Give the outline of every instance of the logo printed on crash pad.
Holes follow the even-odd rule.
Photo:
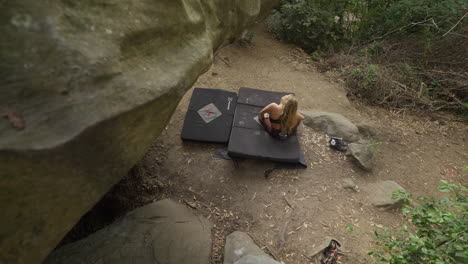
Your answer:
[[[201,117],[205,122],[206,123],[208,123],[212,121],[222,115],[221,111],[212,103],[211,103],[198,110],[198,112]]]

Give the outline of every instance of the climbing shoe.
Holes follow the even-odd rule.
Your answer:
[[[343,152],[347,150],[347,146],[346,143],[343,142],[342,139],[335,137],[331,137],[329,141],[330,147],[336,150],[341,151]]]
[[[339,255],[338,248],[341,247],[341,246],[339,242],[335,240],[331,240],[329,245],[323,252],[324,257],[321,260],[321,264],[336,264],[339,258],[338,253]]]

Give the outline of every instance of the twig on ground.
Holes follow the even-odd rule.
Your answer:
[[[433,19],[434,18],[430,18],[423,21],[417,22],[413,22],[411,23],[394,30],[391,31],[381,36],[373,38],[373,40],[381,39],[387,36],[403,29],[408,27],[412,27],[417,25],[425,23]]]
[[[466,12],[458,21],[453,27],[452,25],[452,29],[451,27],[444,35],[443,33],[443,37],[444,37],[448,34],[455,28],[456,28],[456,27],[468,14],[468,12]]]
[[[222,62],[224,62],[230,69],[232,67],[230,63],[219,55],[217,55],[218,59],[219,57]]]
[[[282,229],[280,231],[278,241],[278,246],[280,250],[282,250],[286,242],[286,232],[289,225],[290,220],[287,220],[284,224]]]
[[[268,252],[275,260],[280,261],[275,251],[274,251],[269,247],[266,245],[262,246],[267,249]],[[261,248],[262,248],[261,243],[259,243],[259,241],[253,234],[249,233],[247,233],[252,239],[255,243],[256,244]]]
[[[283,195],[283,197],[288,206],[292,209],[294,209],[294,207],[287,198],[286,195]]]

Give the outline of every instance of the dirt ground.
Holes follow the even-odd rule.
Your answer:
[[[468,170],[462,168],[468,164],[468,130],[465,124],[450,121],[449,117],[436,120],[428,116],[413,116],[350,102],[346,96],[346,91],[339,77],[318,73],[305,54],[295,47],[278,42],[260,27],[253,29],[254,36],[252,44],[235,44],[224,47],[216,55],[213,67],[197,81],[194,87],[217,88],[235,91],[241,86],[276,91],[289,91],[298,95],[300,109],[314,109],[340,113],[354,121],[366,121],[379,132],[373,140],[377,145],[375,169],[371,172],[360,170],[346,155],[328,148],[326,135],[301,125],[299,129],[300,139],[309,167],[305,169],[274,170],[267,179],[263,172],[273,167],[273,163],[253,160],[243,160],[237,168],[232,161],[213,158],[212,153],[223,145],[183,142],[179,137],[192,89],[181,101],[167,128],[151,147],[143,159],[116,188],[132,199],[132,207],[167,197],[180,201],[211,220],[215,225],[213,232],[213,250],[212,263],[222,263],[225,236],[236,230],[247,231],[262,248],[281,262],[289,264],[318,263],[306,257],[329,236],[342,242],[344,255],[340,263],[373,263],[367,253],[372,241],[372,230],[386,226],[393,227],[406,220],[396,211],[381,211],[370,205],[364,191],[356,192],[342,188],[344,178],[352,178],[359,187],[380,180],[394,180],[408,191],[417,195],[439,195],[435,189],[441,179],[447,179],[453,182],[467,183]],[[349,232],[347,226],[352,226],[354,230]]]

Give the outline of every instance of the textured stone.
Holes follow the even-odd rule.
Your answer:
[[[98,263],[127,264],[131,263],[146,264],[179,264],[183,263],[200,264],[210,264],[211,232],[212,225],[207,219],[195,215],[187,207],[170,200],[162,200],[134,210],[121,219],[107,227],[79,241],[64,246],[54,251],[46,259],[44,264],[65,264]]]
[[[226,241],[224,255],[224,264],[235,264],[259,263],[270,263],[274,264],[277,262],[247,262],[250,261],[267,261],[269,260],[274,261],[265,253],[259,248],[248,234],[238,231],[236,231],[227,236]],[[247,259],[242,260],[245,256],[250,256],[246,258]]]
[[[372,170],[375,164],[375,160],[374,157],[373,152],[370,147],[368,142],[363,140],[354,143],[350,143],[348,146],[348,154],[350,154],[357,162],[360,166],[361,167],[366,170]]]
[[[357,185],[355,183],[351,178],[345,178],[344,180],[343,178],[342,185],[344,189],[348,189],[354,191],[356,191],[356,193],[359,189]]]
[[[395,191],[400,190],[404,191],[404,188],[395,182],[391,181],[381,181],[366,185],[364,189],[369,195],[369,199],[370,203],[376,207],[387,209],[392,209],[401,207],[403,203],[402,199],[392,200],[392,196]]]
[[[128,1],[110,0],[92,1],[52,0],[48,1],[16,0],[1,1],[0,46],[0,114],[10,118],[0,118],[0,205],[2,212],[0,223],[0,263],[39,263],[57,244],[65,234],[140,158],[165,127],[183,94],[211,64],[214,51],[224,43],[232,41],[263,12],[267,12],[276,0],[229,0],[211,1],[189,0],[138,0]]]
[[[363,121],[361,121],[355,126],[357,126],[360,133],[365,137],[370,138],[368,137],[373,137],[377,135],[377,132],[375,128],[367,122]]]
[[[269,257],[261,256],[257,256],[248,255],[244,256],[233,264],[282,264],[278,262]]]
[[[312,128],[326,133],[331,136],[342,138],[347,141],[357,141],[359,138],[359,131],[357,127],[349,120],[345,117],[337,113],[319,112],[308,111],[304,111],[300,112],[305,116],[304,124]]]
[[[324,256],[323,255],[319,253],[321,253],[329,246],[333,238],[327,237],[323,239],[321,243],[314,247],[309,250],[306,256],[310,259],[314,257],[319,257],[319,259]]]

